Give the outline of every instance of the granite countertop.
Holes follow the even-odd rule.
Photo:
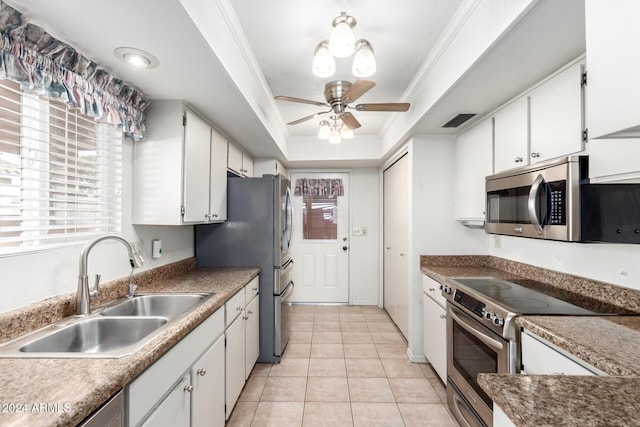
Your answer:
[[[130,356],[117,359],[0,359],[0,426],[23,426],[27,425],[50,426],[72,426],[78,424],[118,391],[124,387],[215,311],[259,273],[259,268],[235,268],[209,268],[181,273],[172,277],[151,281],[140,285],[139,292],[214,292],[215,294],[196,309],[176,319],[160,334]],[[19,309],[11,317],[19,317]]]
[[[521,316],[516,319],[516,324],[527,329],[558,347],[602,371],[609,376],[518,375],[493,374],[480,374],[478,380],[480,385],[517,427],[570,425],[587,426],[640,426],[640,315],[623,316]],[[441,282],[450,277],[471,277],[488,276],[505,279],[516,278],[538,280],[582,296],[586,299],[606,302],[638,312],[640,301],[640,292],[578,277],[546,270],[520,263],[485,256],[470,257],[424,257],[421,261],[421,272]]]

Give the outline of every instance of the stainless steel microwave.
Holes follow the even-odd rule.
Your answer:
[[[574,155],[532,165],[486,177],[486,220],[485,231],[489,233],[566,241],[640,243],[640,184],[590,184],[588,177],[588,156]]]

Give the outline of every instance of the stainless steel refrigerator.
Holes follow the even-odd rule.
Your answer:
[[[229,177],[227,193],[227,221],[220,224],[199,225],[195,227],[195,250],[198,267],[217,266],[252,266],[261,267],[259,297],[260,295],[260,349],[259,362],[279,362],[290,335],[289,306],[287,301],[293,290],[294,285],[289,276],[294,265],[290,255],[292,216],[290,181],[282,175],[265,175],[259,178]]]

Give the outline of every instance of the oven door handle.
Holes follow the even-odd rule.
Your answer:
[[[454,391],[453,396],[454,407],[458,416],[458,420],[462,420],[465,424],[465,426],[463,427],[472,427],[470,423],[468,422],[461,409],[460,408],[460,404],[464,405],[464,404],[459,396]]]
[[[536,203],[540,189],[540,187],[544,182],[544,177],[540,174],[539,174],[532,185],[529,193],[527,205],[529,216],[533,226],[535,230],[539,235],[543,235],[543,228],[541,224],[541,220],[538,216],[536,207]]]
[[[453,320],[460,324],[466,330],[485,344],[491,348],[498,352],[502,351],[504,347],[502,343],[490,337],[483,334],[471,325],[459,317],[455,312],[455,308],[450,307],[450,314]]]

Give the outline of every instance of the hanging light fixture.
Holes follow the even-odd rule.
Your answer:
[[[356,50],[352,66],[352,72],[355,77],[369,77],[376,73],[376,63],[371,44],[366,39],[359,39],[356,43],[355,51]]]
[[[314,54],[312,69],[315,76],[323,78],[332,76],[336,70],[335,60],[329,49],[329,40],[323,40],[317,47]]]
[[[314,55],[312,69],[315,76],[323,78],[332,76],[336,70],[335,58],[342,58],[350,56],[355,52],[352,67],[353,74],[357,77],[368,77],[373,75],[376,71],[376,63],[371,43],[363,38],[356,41],[352,30],[356,24],[356,19],[345,12],[340,12],[342,13],[332,21],[333,29],[329,39],[321,41],[315,50]]]
[[[346,12],[342,12],[341,15],[335,18],[332,24],[334,28],[330,36],[329,43],[329,49],[334,56],[340,58],[349,56],[354,52],[355,44],[355,38],[352,30],[356,23],[355,18],[346,14]]]
[[[318,138],[324,140],[328,140],[329,143],[336,144],[340,143],[343,139],[345,140],[352,139],[354,135],[352,130],[341,121],[338,116],[332,116],[333,124],[326,120],[323,120],[319,123],[320,127],[318,131]]]
[[[331,131],[330,124],[328,121],[324,120],[320,122],[320,127],[318,133],[318,138],[324,140],[329,139],[331,135]]]

